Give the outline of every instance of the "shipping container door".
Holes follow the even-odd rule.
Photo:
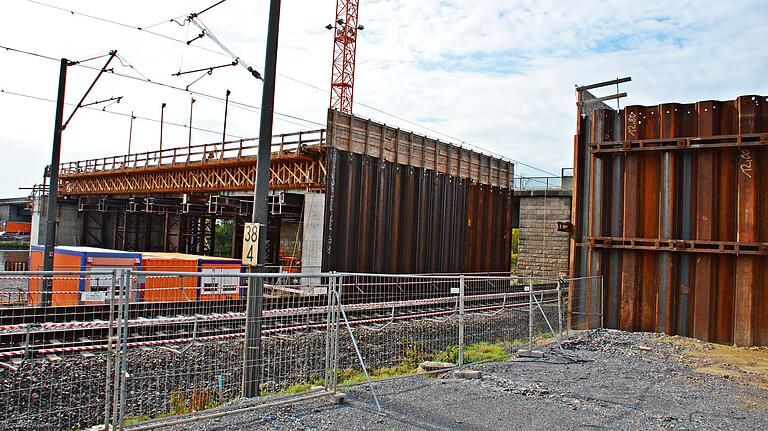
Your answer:
[[[226,268],[219,267],[215,268],[203,268],[201,273],[206,274],[202,277],[200,291],[201,300],[212,300],[237,299],[239,295],[240,279],[238,275],[240,272],[240,268]]]

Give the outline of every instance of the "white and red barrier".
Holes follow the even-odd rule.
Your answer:
[[[184,344],[194,342],[223,340],[243,337],[245,332],[215,335],[211,336],[190,337],[162,340],[149,340],[128,342],[127,347],[146,347],[173,344]],[[352,320],[348,323],[352,326],[366,324],[418,319],[456,314],[458,309],[451,309],[419,313],[378,317]],[[107,344],[55,347],[31,349],[35,354],[41,355],[105,350],[110,346]],[[292,332],[326,327],[326,322],[312,323],[265,329],[261,333],[266,335],[278,333]],[[528,303],[518,303],[516,304],[503,304],[466,308],[464,312],[468,314],[510,308],[528,307]],[[0,352],[0,358],[5,358],[21,356],[25,355],[25,350],[15,350],[6,352]],[[229,316],[242,313],[226,313],[218,316]],[[352,307],[344,306],[345,310],[349,311]],[[553,301],[538,301],[542,303],[550,303]],[[82,324],[91,322],[78,322]],[[404,301],[409,303],[414,301]]]

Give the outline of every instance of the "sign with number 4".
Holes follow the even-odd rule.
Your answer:
[[[251,266],[256,266],[258,260],[259,238],[261,224],[255,223],[245,223],[244,228],[242,255],[242,261],[244,265]]]

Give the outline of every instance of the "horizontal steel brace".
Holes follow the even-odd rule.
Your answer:
[[[622,78],[619,78],[607,81],[596,83],[591,84],[577,87],[575,91],[581,92],[592,89],[599,88],[607,86],[614,85],[631,81],[631,77],[626,77]]]
[[[619,153],[641,151],[656,151],[689,150],[697,149],[739,147],[768,146],[768,133],[752,134],[721,135],[709,137],[689,137],[635,140],[623,141],[613,141],[597,143],[591,143],[589,147],[592,154]]]
[[[613,237],[587,237],[587,243],[590,248],[604,248],[623,249],[643,251],[682,252],[745,255],[768,255],[768,243],[752,243],[721,241],[714,241],[667,239],[641,238]]]

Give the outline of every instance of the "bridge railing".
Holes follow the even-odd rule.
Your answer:
[[[573,172],[573,168],[562,168],[560,176],[517,177],[514,180],[514,190],[519,191],[533,191],[556,190],[569,190],[572,186]]]
[[[258,144],[256,138],[229,141],[203,144],[185,147],[179,147],[153,151],[62,163],[60,167],[60,175],[70,175],[106,171],[190,164],[194,163],[219,162],[227,160],[235,160],[245,157],[252,158],[257,156]],[[273,136],[272,154],[279,156],[296,153],[306,146],[322,145],[325,140],[325,129],[305,131]]]

